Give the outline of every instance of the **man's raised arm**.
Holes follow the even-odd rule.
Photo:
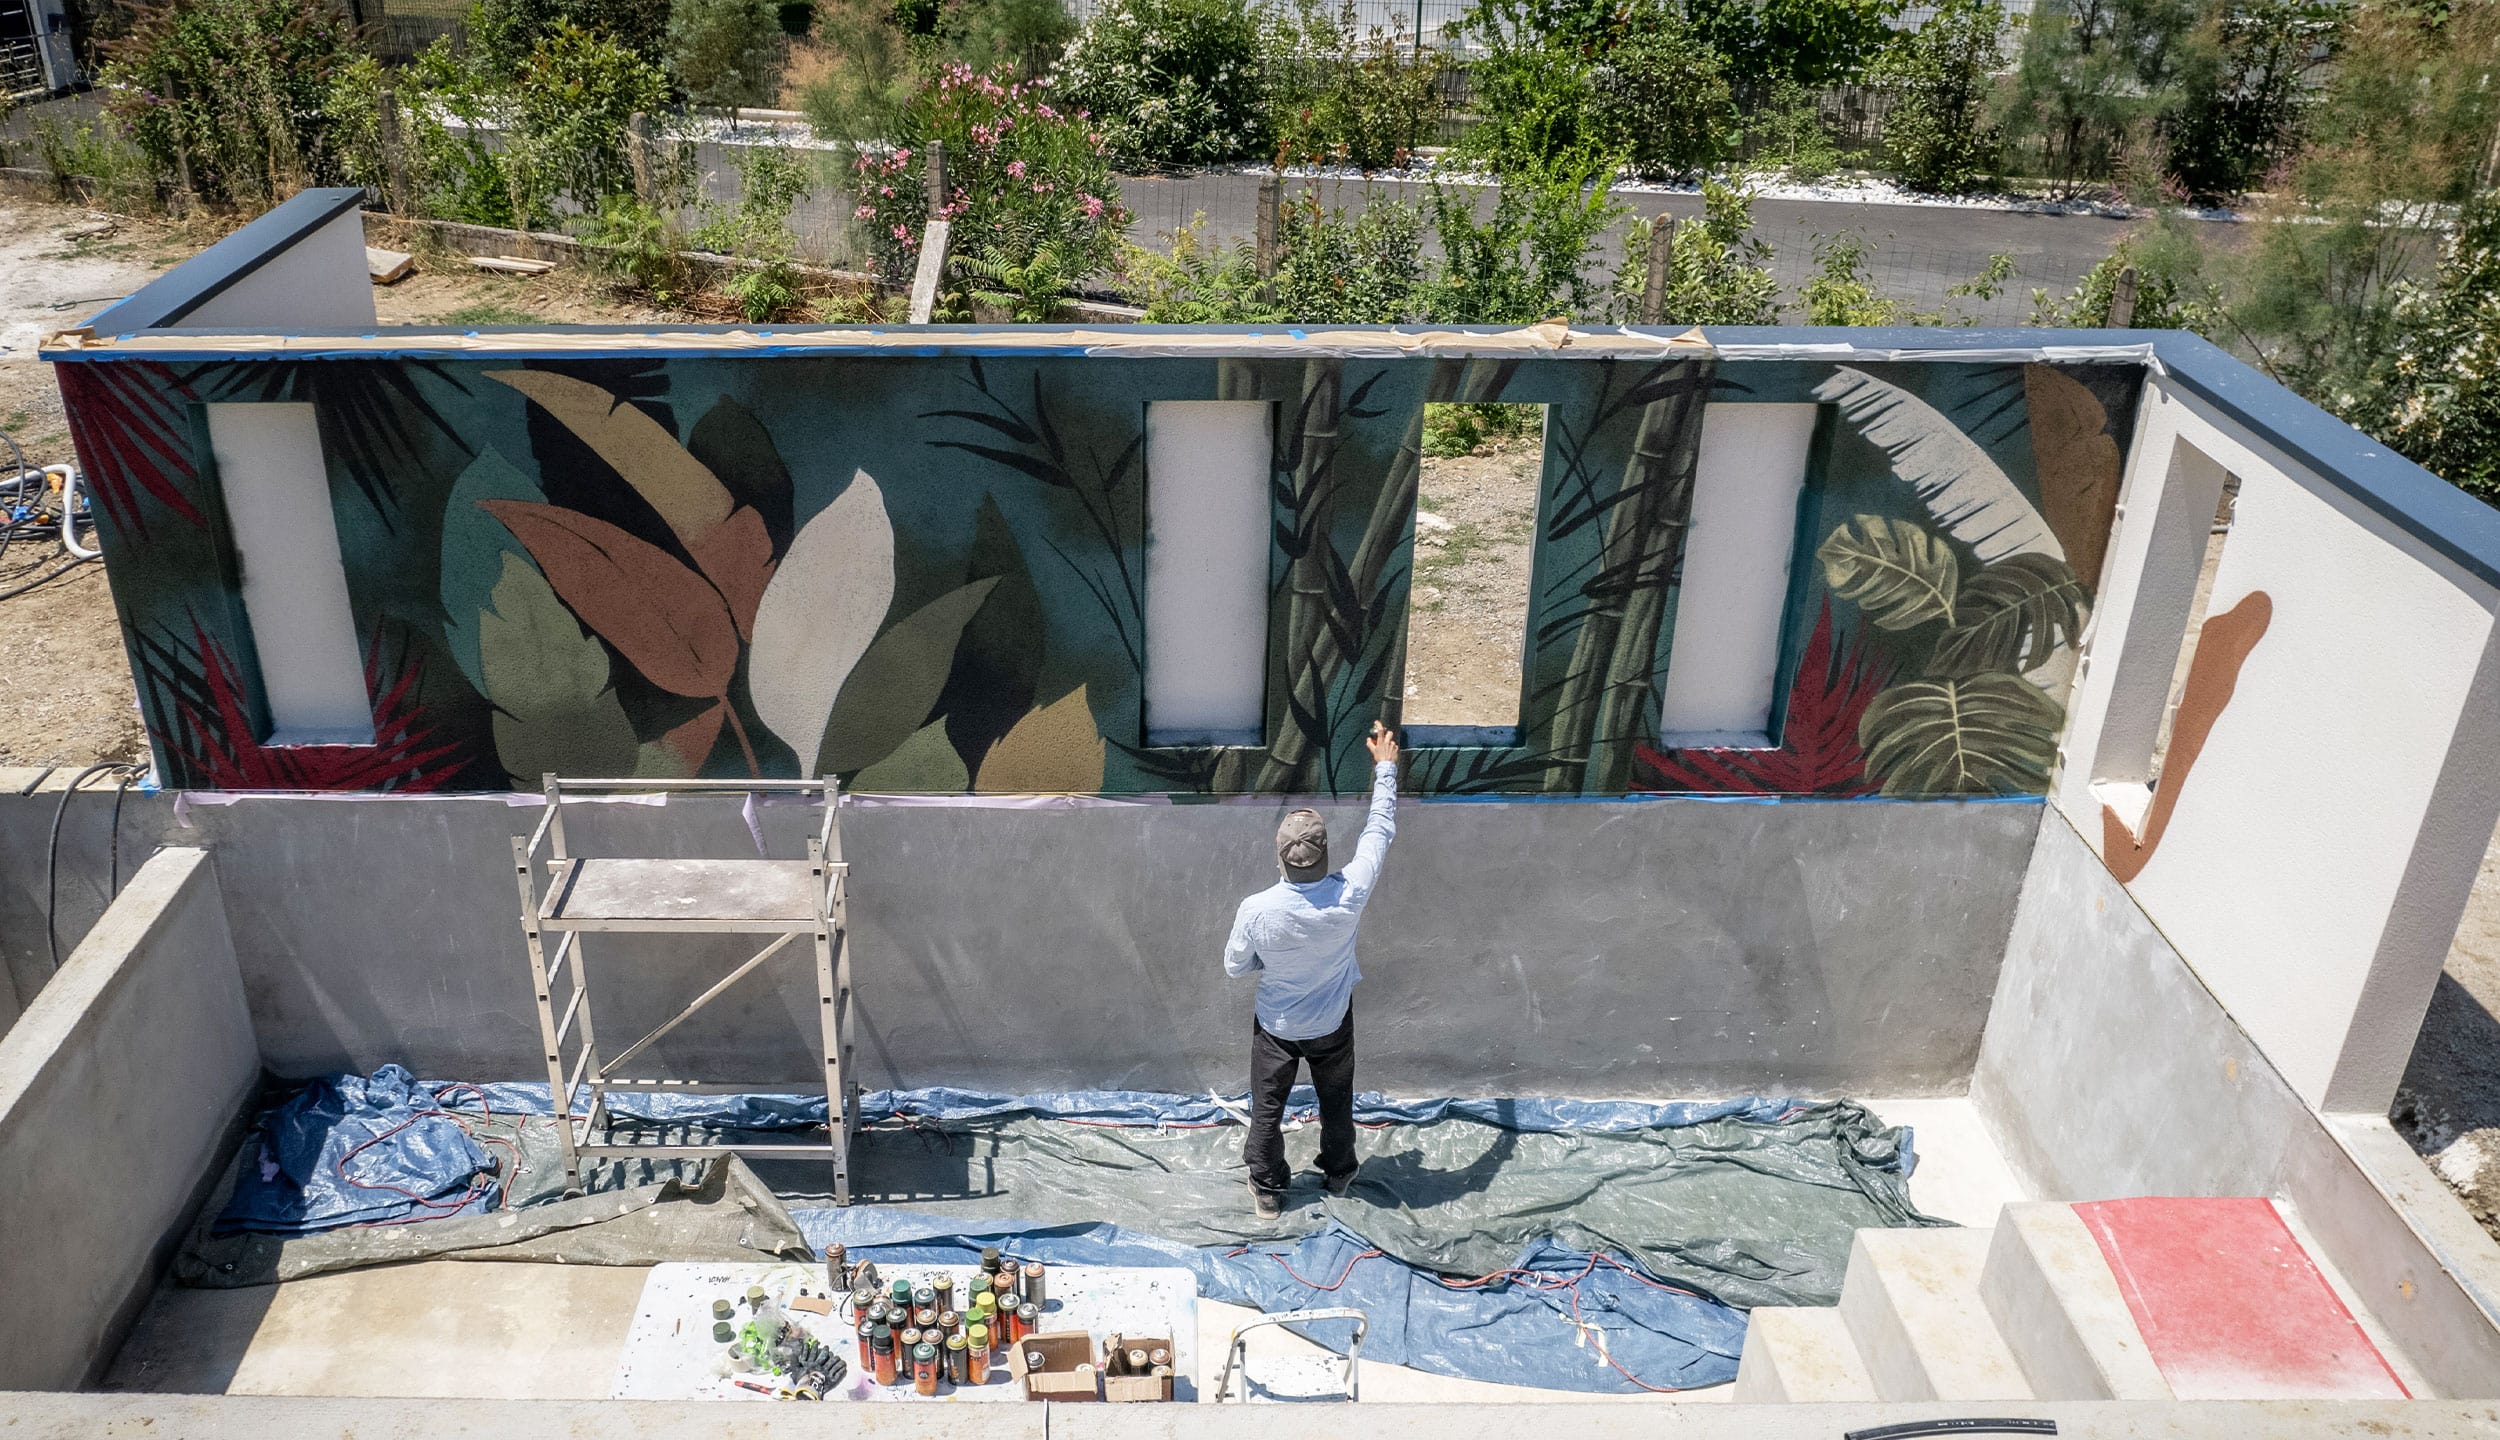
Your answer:
[[[1374,761],[1374,781],[1369,813],[1354,856],[1344,869],[1345,887],[1342,903],[1356,909],[1365,903],[1378,878],[1395,831],[1395,811],[1399,749],[1394,733],[1376,721],[1366,742]]]

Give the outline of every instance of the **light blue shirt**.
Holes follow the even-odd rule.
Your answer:
[[[1353,948],[1357,924],[1376,884],[1395,830],[1396,763],[1378,762],[1370,810],[1353,859],[1341,870],[1305,884],[1285,880],[1242,901],[1223,957],[1227,976],[1260,973],[1254,1009],[1260,1026],[1278,1039],[1298,1041],[1322,1038],[1334,1032],[1345,1019],[1353,989],[1361,977]]]

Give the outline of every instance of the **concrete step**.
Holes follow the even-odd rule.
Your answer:
[[[2043,1202],[2006,1205],[1986,1253],[1979,1289],[1990,1316],[2038,1398],[2052,1400],[2168,1400],[2174,1397],[2149,1352],[2097,1240],[2068,1204]]]
[[[1854,1238],[1839,1309],[1881,1400],[1989,1400],[2034,1398],[2028,1380],[1994,1323],[1980,1294],[1980,1282],[1993,1233],[1989,1229],[1860,1229]]]
[[[1836,1308],[1762,1307],[1752,1311],[1731,1398],[1737,1403],[1828,1403],[1873,1401],[1879,1397],[1845,1322]]]

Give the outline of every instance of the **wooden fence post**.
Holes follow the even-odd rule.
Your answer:
[[[938,292],[943,283],[950,237],[950,221],[932,218],[924,226],[922,245],[909,298],[908,321],[912,324],[930,324]]]
[[[1271,279],[1276,271],[1279,257],[1281,205],[1281,183],[1275,176],[1261,179],[1257,192],[1255,227],[1255,255],[1256,273],[1262,281]]]
[[[933,221],[941,219],[948,202],[948,178],[943,141],[930,141],[925,148],[924,178],[927,219]]]
[[[1665,319],[1665,294],[1669,281],[1676,219],[1663,212],[1652,221],[1646,257],[1646,270],[1640,308],[1641,324],[1660,325]]]
[[[2138,273],[2132,265],[2122,268],[2115,280],[2108,319],[2108,328],[2123,329],[2132,327],[2138,296]]]
[[[646,114],[637,112],[628,119],[627,132],[628,157],[636,200],[645,207],[654,203],[650,158],[651,122]]]
[[[399,108],[395,91],[386,89],[381,92],[378,115],[378,134],[385,174],[385,197],[389,210],[395,214],[405,214],[408,208],[408,185],[401,133]]]

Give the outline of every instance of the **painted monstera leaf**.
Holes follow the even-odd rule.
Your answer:
[[[757,717],[798,756],[812,760],[820,755],[835,706],[847,680],[875,640],[895,594],[893,531],[876,481],[860,470],[840,496],[799,530],[764,593],[755,614],[748,664],[749,692]]]
[[[833,705],[813,774],[848,774],[882,761],[918,731],[942,692],[965,627],[997,585],[997,579],[984,579],[956,589],[886,629],[868,648],[845,681]]]
[[[1851,367],[1840,366],[1812,392],[1818,400],[1835,404],[1868,441],[1886,452],[1896,477],[1912,488],[1941,528],[1971,548],[1983,565],[2015,554],[2038,553],[2066,558],[2058,538],[2030,501],[1978,443],[1937,409],[1898,386]]]
[[[1081,686],[1060,699],[1029,713],[989,751],[980,768],[975,789],[984,793],[1039,794],[1092,794],[1101,790],[1106,758],[1106,744],[1092,714],[1086,688]]]
[[[613,775],[633,772],[638,762],[636,733],[612,687],[612,662],[606,649],[582,628],[543,576],[519,554],[502,552],[502,573],[475,625],[485,695],[494,708],[492,725],[498,759],[518,787],[534,789],[549,772],[565,775]]]
[[[1889,796],[2039,792],[2045,788],[2053,762],[2064,709],[2017,674],[1992,673],[1958,678],[1914,680],[1893,686],[1875,698],[1862,716],[1859,731],[1869,772],[1881,778],[1882,793]]]
[[[2044,554],[2026,553],[2001,559],[1970,578],[1959,593],[1951,625],[1939,639],[1929,661],[1928,674],[1939,676],[1971,676],[1993,671],[2027,672],[2045,664],[2061,647],[2078,639],[2087,605],[2086,590],[2066,562]]]
[[[1831,592],[1856,604],[1873,623],[1886,630],[1907,630],[1934,620],[1954,622],[1960,586],[1958,560],[1947,544],[1920,525],[1871,515],[1858,515],[1834,531],[1816,551]]]

